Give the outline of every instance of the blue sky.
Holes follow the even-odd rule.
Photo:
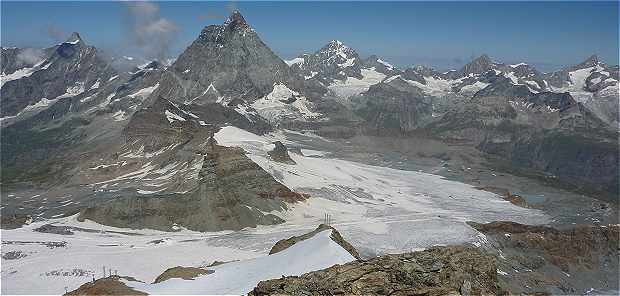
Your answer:
[[[231,6],[237,7],[267,45],[283,58],[291,58],[303,52],[315,51],[331,39],[341,40],[364,56],[376,54],[397,65],[403,66],[423,64],[442,69],[458,67],[480,53],[487,53],[496,60],[509,63],[525,61],[534,64],[543,72],[579,62],[595,52],[608,64],[618,64],[618,2],[233,2],[157,2],[159,9],[153,18],[165,20],[175,26],[171,34],[169,55],[176,56],[195,39],[205,25],[222,23]],[[78,31],[86,42],[106,51],[121,54],[139,54],[131,32],[135,23],[127,5],[119,2],[11,2],[1,1],[1,46],[25,46],[46,47],[73,31]]]

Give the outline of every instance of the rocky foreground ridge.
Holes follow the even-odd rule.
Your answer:
[[[425,251],[393,255],[386,255],[367,260],[357,261],[342,265],[337,265],[327,269],[308,273],[298,277],[286,277],[262,282],[248,295],[401,295],[444,295],[499,294],[501,289],[498,282],[495,265],[495,260],[492,256],[485,254],[474,248],[461,246],[452,246],[448,247],[435,247]]]
[[[356,260],[295,276],[284,276],[259,282],[247,295],[502,295],[515,294],[538,295],[561,294],[580,294],[589,290],[604,294],[618,289],[618,279],[612,276],[618,272],[606,272],[601,269],[618,270],[618,246],[620,231],[620,225],[596,226],[580,226],[570,229],[560,230],[544,226],[535,226],[502,221],[483,224],[467,223],[485,235],[479,244],[433,247],[423,251],[400,254],[390,254],[372,258],[360,258],[356,250],[333,227],[322,224],[315,230],[306,234],[278,241],[269,252],[269,257],[302,243],[325,231],[331,231],[330,239],[351,254]],[[141,281],[128,277],[112,276],[85,284],[67,295],[93,295],[106,294],[145,295],[140,291],[128,286]],[[190,281],[212,276],[219,271],[214,266],[229,264],[217,262],[206,267],[172,267],[153,280],[155,284],[172,279]],[[304,261],[302,257],[294,259]]]

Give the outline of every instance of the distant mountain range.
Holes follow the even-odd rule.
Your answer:
[[[311,131],[327,137],[349,137],[360,133],[392,137],[410,137],[420,134],[447,141],[472,145],[491,156],[498,156],[516,167],[545,172],[564,182],[614,194],[618,192],[618,66],[605,65],[595,55],[575,66],[551,73],[541,73],[526,63],[507,65],[482,55],[458,70],[439,72],[423,66],[401,69],[376,56],[362,58],[352,48],[334,40],[315,52],[285,62],[270,50],[237,10],[221,25],[208,25],[177,59],[169,65],[153,61],[127,68],[126,58],[112,59],[106,57],[75,33],[62,43],[37,51],[36,59],[23,59],[32,49],[2,48],[0,102],[2,106],[2,185],[7,192],[38,188],[71,195],[76,203],[67,209],[82,210],[84,217],[119,226],[166,228],[174,225],[164,217],[183,215],[182,226],[200,230],[238,229],[259,224],[279,223],[278,218],[263,213],[281,210],[300,196],[277,182],[238,150],[210,145],[206,140],[222,126],[231,125],[259,134],[282,129]],[[205,192],[214,191],[213,178],[227,191],[214,207],[212,198],[201,198]],[[184,204],[162,204],[155,199],[162,196],[175,197]],[[213,213],[202,219],[195,211],[207,208]],[[41,216],[51,216],[59,213],[48,211]],[[140,216],[147,207],[150,217]],[[124,199],[111,199],[122,192]]]

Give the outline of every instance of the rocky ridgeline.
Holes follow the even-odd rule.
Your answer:
[[[458,246],[436,247],[424,251],[394,255],[387,255],[365,260],[356,261],[305,274],[301,276],[292,276],[260,282],[257,287],[247,295],[461,295],[500,294],[501,290],[497,278],[495,260],[493,256],[487,255],[474,248]]]
[[[272,248],[268,254],[274,254],[282,251],[301,241],[308,239],[312,237],[318,233],[327,230],[331,230],[331,234],[330,238],[348,252],[356,259],[361,259],[359,254],[355,248],[343,238],[338,231],[334,228],[325,224],[320,224],[315,230],[306,234],[285,239],[278,241]]]
[[[501,284],[513,293],[531,294],[535,293],[546,294],[582,294],[596,286],[598,290],[592,292],[605,294],[619,289],[619,280],[617,276],[619,271],[618,263],[620,235],[620,225],[595,226],[585,225],[579,225],[573,228],[561,230],[545,226],[524,225],[512,222],[495,222],[484,224],[469,222],[471,226],[487,236],[489,243],[485,248],[488,252],[497,256]]]
[[[294,192],[277,181],[257,164],[249,159],[241,148],[219,146],[214,139],[210,138],[206,147],[202,167],[199,173],[200,180],[197,188],[187,193],[141,196],[119,198],[89,207],[80,213],[79,219],[89,219],[107,225],[134,228],[148,228],[171,231],[175,225],[198,231],[217,231],[225,229],[238,230],[247,227],[278,224],[284,221],[276,215],[263,213],[287,209],[288,204],[307,199],[306,195]]]

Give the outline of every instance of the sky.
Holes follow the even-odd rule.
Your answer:
[[[302,53],[314,52],[333,39],[340,40],[364,57],[373,54],[401,67],[422,64],[445,70],[459,67],[484,52],[497,61],[507,63],[529,62],[544,72],[579,63],[592,54],[597,54],[607,64],[618,64],[618,2],[465,2],[266,2],[187,2],[179,1],[146,3],[77,1],[73,2],[14,2],[0,1],[2,46],[33,47],[46,47],[63,40],[73,31],[79,32],[86,43],[113,54],[142,55],[151,57],[177,56],[195,39],[204,26],[222,23],[232,8],[239,9],[247,21],[270,48],[284,59],[290,59]]]

